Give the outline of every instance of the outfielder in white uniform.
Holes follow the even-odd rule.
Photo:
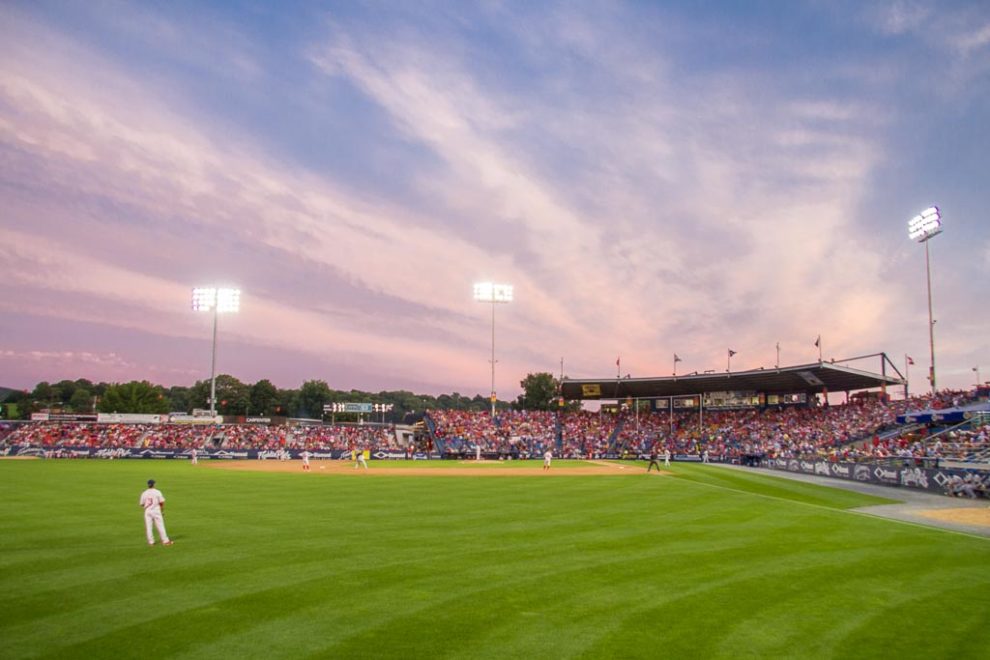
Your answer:
[[[354,467],[357,469],[363,466],[364,470],[368,470],[368,465],[364,456],[364,451],[359,448],[354,450],[354,453],[356,462]]]
[[[193,447],[190,454],[190,461],[192,465],[198,465],[198,457],[197,448]]]
[[[164,523],[163,514],[165,499],[161,491],[155,488],[155,480],[148,480],[148,488],[140,495],[139,504],[144,510],[147,541],[149,545],[155,545],[153,526],[157,527],[158,533],[163,545],[173,545],[167,534]]]
[[[553,455],[552,449],[547,449],[544,455],[544,459],[543,468],[544,471],[548,471],[550,469]]]

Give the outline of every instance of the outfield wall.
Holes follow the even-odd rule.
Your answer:
[[[193,454],[190,449],[117,448],[94,448],[71,446],[38,447],[28,446],[9,446],[0,449],[0,456],[19,457],[63,458],[126,459],[169,459],[190,460]],[[197,448],[196,455],[198,460],[299,460],[303,449],[266,450],[214,449],[203,449]],[[417,452],[410,454],[400,450],[373,450],[369,456],[373,459],[404,459],[425,460],[431,458],[427,453]],[[316,460],[352,460],[351,450],[309,450],[310,458]]]
[[[764,459],[759,466],[776,470],[827,477],[880,485],[906,487],[941,494],[948,494],[950,482],[955,476],[965,479],[968,475],[976,487],[977,495],[988,497],[989,479],[971,470],[948,468],[937,469],[912,466],[898,466],[889,464],[832,462],[824,460],[785,459]]]

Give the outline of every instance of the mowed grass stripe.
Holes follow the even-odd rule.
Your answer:
[[[555,657],[653,656],[658,652],[713,655],[794,655],[787,648],[800,641],[811,655],[852,654],[863,641],[902,648],[909,658],[935,646],[917,631],[933,625],[969,640],[954,649],[956,657],[978,657],[988,641],[981,617],[958,617],[924,605],[932,593],[952,593],[962,583],[970,589],[967,605],[987,618],[987,543],[777,499],[760,498],[760,479],[731,492],[702,486],[712,468],[675,466],[676,478],[658,476],[488,479],[400,477],[366,480],[199,470],[180,463],[67,462],[0,464],[2,594],[0,628],[7,656],[128,657],[148,653],[177,657],[260,656],[522,657],[538,653]],[[177,546],[145,548],[137,495],[149,475],[158,479],[169,500],[165,513]],[[790,499],[812,499],[836,507],[851,505],[845,492],[802,486]],[[55,507],[54,516],[39,525],[34,505],[47,510],[66,488],[76,494],[82,518]],[[920,622],[895,631],[879,624],[887,618]],[[10,507],[6,494],[19,491]],[[58,553],[71,569],[59,568]],[[41,550],[48,559],[31,560]]]

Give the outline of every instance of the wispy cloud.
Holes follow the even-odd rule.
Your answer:
[[[329,42],[313,59],[327,74],[347,76],[390,113],[399,131],[433,149],[450,167],[433,180],[432,191],[456,191],[456,202],[510,225],[523,225],[526,246],[537,255],[527,268],[544,276],[539,285],[567,302],[567,307],[617,342],[640,345],[668,334],[679,316],[714,317],[694,338],[720,344],[716,310],[760,306],[769,281],[775,298],[802,302],[773,319],[780,324],[805,323],[853,281],[877,277],[861,268],[872,261],[860,246],[836,245],[862,190],[862,182],[876,158],[874,144],[852,120],[857,108],[824,97],[786,103],[787,92],[756,73],[693,80],[691,97],[677,94],[683,81],[669,80],[662,52],[637,47],[630,35],[606,30],[571,16],[560,43],[542,42],[543,51],[573,47],[604,54],[607,71],[625,71],[627,63],[642,72],[626,80],[608,107],[570,114],[565,91],[562,106],[535,92],[523,112],[509,105],[508,90],[478,87],[466,66],[429,42],[410,38],[382,44],[352,29],[332,31]],[[593,188],[597,206],[610,216],[574,207],[572,200],[586,198],[588,181],[562,180],[535,165],[539,157],[525,143],[541,134],[558,138],[581,136],[582,166],[607,177]],[[840,258],[854,266],[825,282],[817,275],[824,260]],[[660,304],[643,306],[645,292],[655,293]],[[583,88],[580,98],[595,98],[596,88]],[[791,201],[788,191],[801,188],[801,199]],[[861,303],[850,303],[848,313],[858,312]],[[732,278],[732,271],[748,273],[746,278]],[[586,79],[600,77],[592,66]],[[620,53],[607,44],[623,43]],[[560,85],[547,85],[557,97]],[[577,272],[582,285],[571,286]],[[877,307],[879,295],[867,302]],[[556,71],[540,71],[550,79]]]
[[[417,27],[345,10],[326,18],[322,34],[288,45],[285,62],[301,56],[299,97],[279,120],[323,127],[316,97],[363,107],[361,148],[333,162],[363,160],[366,151],[388,166],[357,182],[320,167],[279,141],[279,126],[238,120],[196,105],[195,87],[172,70],[152,77],[108,48],[18,12],[0,30],[5,61],[0,70],[0,150],[5,218],[0,234],[0,275],[15,285],[0,306],[10,312],[123,327],[154,337],[202,338],[205,320],[188,312],[188,287],[222,278],[245,289],[243,312],[223,326],[243,346],[301,351],[329,364],[346,364],[408,382],[428,373],[434,389],[470,389],[486,369],[489,309],[470,300],[471,282],[488,278],[515,283],[517,301],[498,310],[499,367],[513,386],[527,371],[552,368],[563,354],[573,375],[597,375],[618,353],[640,373],[666,372],[669,348],[694,357],[699,369],[720,363],[728,341],[753,365],[772,363],[774,341],[801,347],[820,332],[848,350],[875,349],[902,316],[905,285],[889,278],[887,248],[859,232],[859,216],[876,174],[893,159],[884,132],[897,117],[861,76],[892,64],[880,57],[855,68],[844,58],[818,65],[814,77],[839,83],[812,85],[799,67],[766,68],[750,61],[689,68],[679,46],[709,35],[704,24],[624,5],[546,8],[501,4],[453,10]],[[216,77],[215,62],[237,62],[238,99],[257,100],[271,90],[251,87],[279,77],[256,44],[220,17],[208,30],[160,11],[128,6],[102,28],[129,41],[147,34],[145,57],[168,54],[182,67],[178,44],[189,38],[188,60]],[[876,31],[889,36],[914,34],[930,16],[927,6],[901,3],[871,14]],[[974,63],[986,45],[979,27],[956,39]],[[761,48],[776,36],[756,30],[740,37],[740,50]],[[476,22],[496,34],[504,57],[492,56]],[[346,132],[348,117],[336,107],[324,110]],[[872,78],[881,89],[897,76]]]

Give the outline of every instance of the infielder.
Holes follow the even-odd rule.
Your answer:
[[[553,456],[552,450],[548,448],[544,454],[543,471],[547,471],[550,469]]]
[[[648,473],[655,466],[658,472],[662,471],[658,462],[658,454],[655,446],[651,451],[649,459],[649,463],[647,471]]]
[[[664,464],[665,468],[670,466],[670,462],[671,454],[669,448],[666,448],[664,452]]]
[[[308,450],[304,450],[301,455],[302,462],[302,466],[304,471],[310,471],[310,460],[311,454]]]
[[[139,506],[143,507],[144,511],[147,541],[149,545],[155,545],[153,526],[157,527],[158,533],[163,545],[173,545],[167,534],[164,523],[163,514],[165,499],[161,491],[155,488],[155,481],[152,479],[147,482],[148,488],[142,492],[139,501]]]
[[[368,466],[362,449],[358,448],[353,451],[355,459],[355,470],[363,466],[366,471]]]
[[[198,455],[197,450],[194,446],[191,450],[190,459],[191,464],[193,465],[197,465],[198,463]]]

